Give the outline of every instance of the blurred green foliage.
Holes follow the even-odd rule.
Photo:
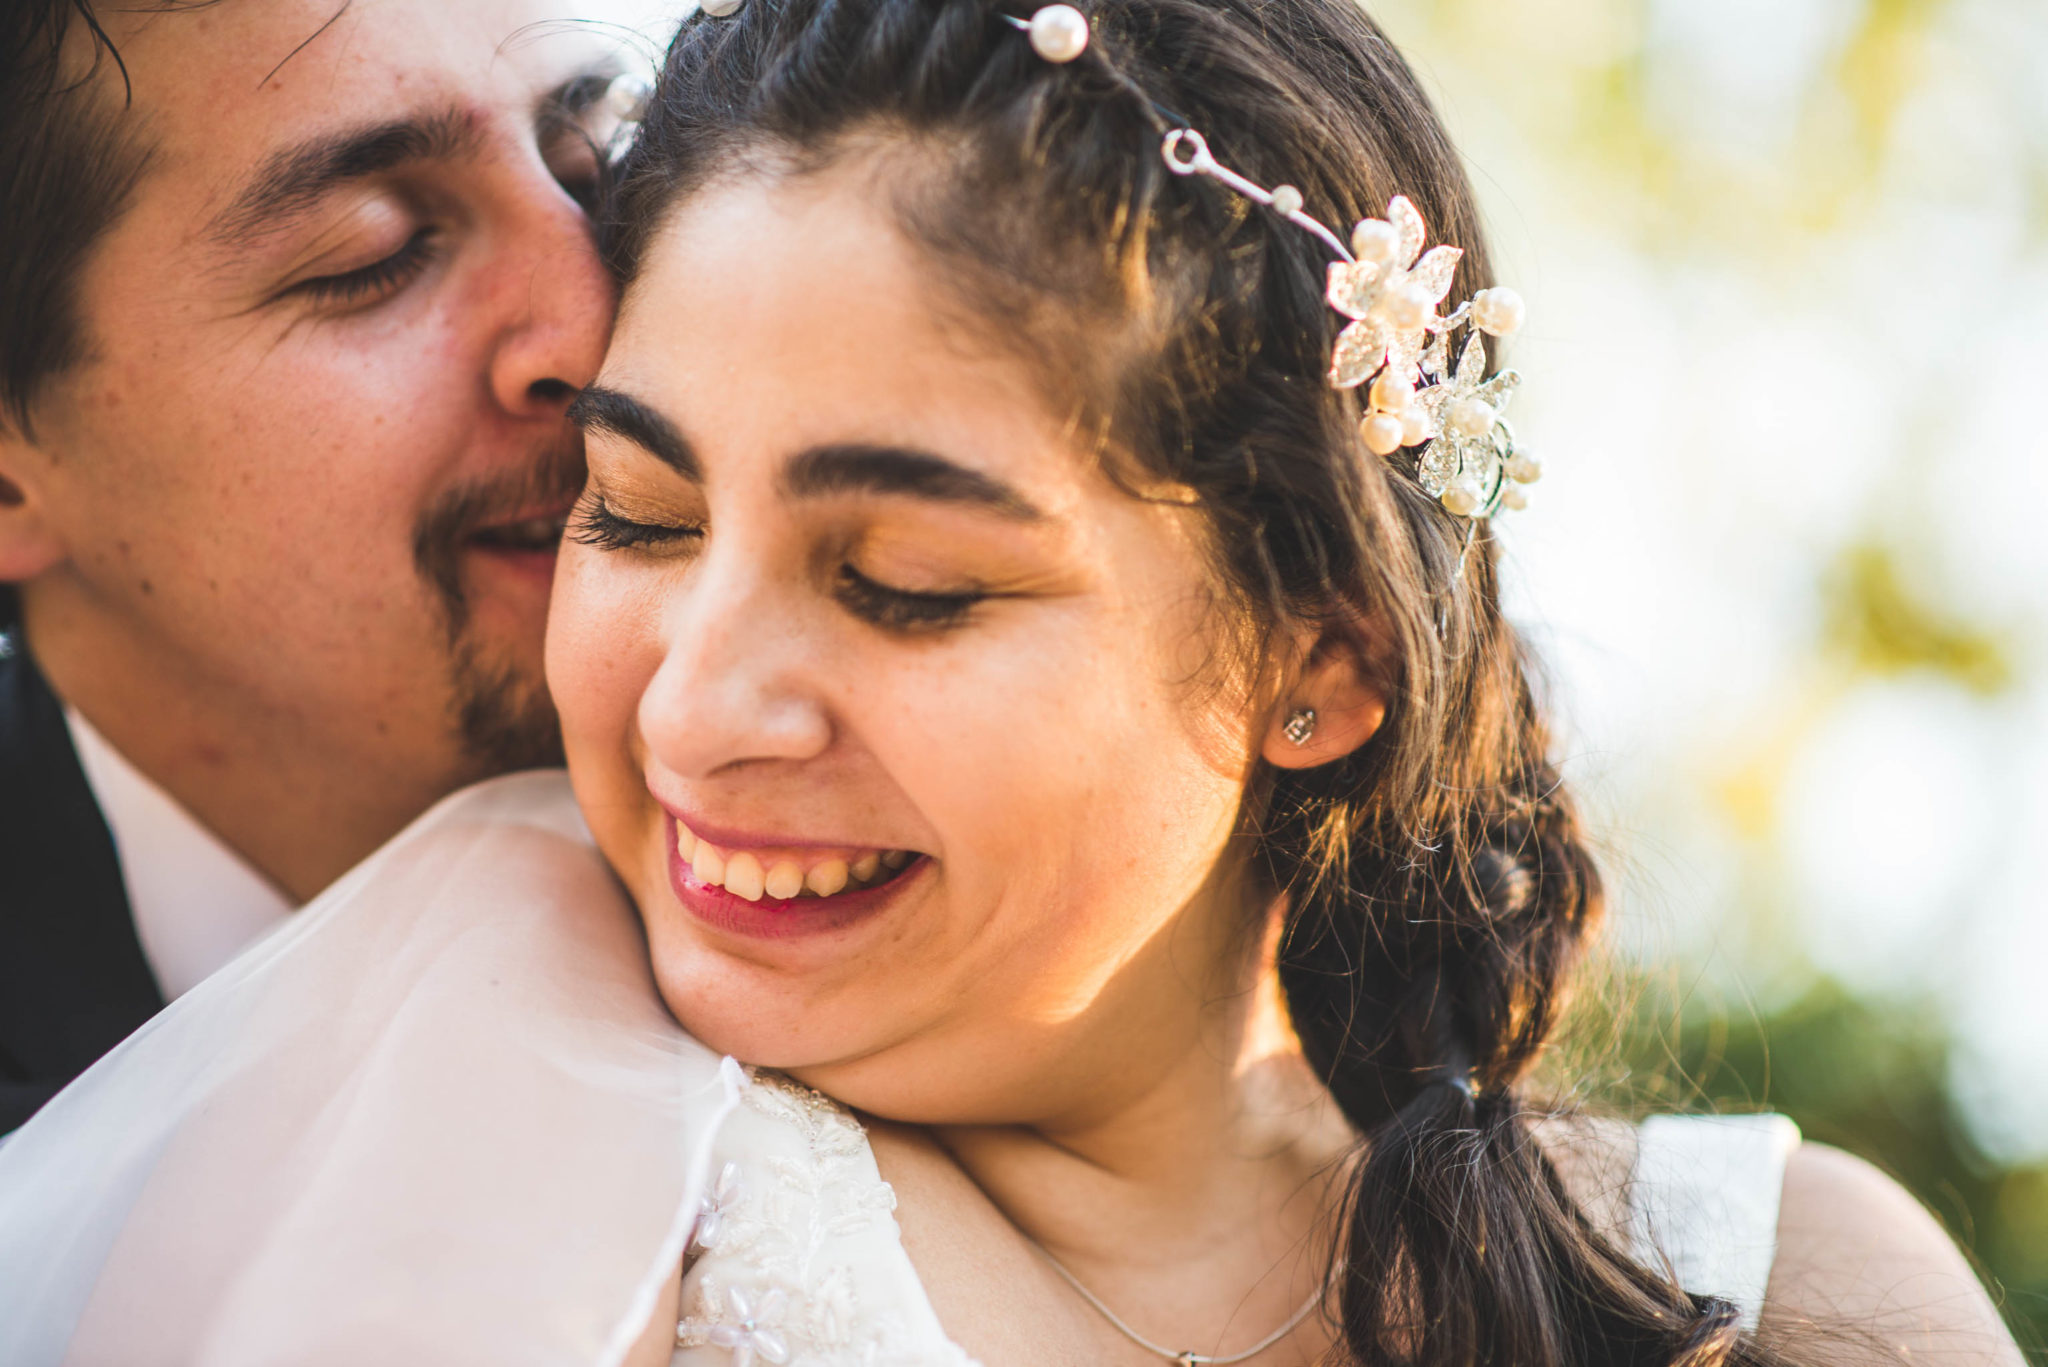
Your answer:
[[[1665,984],[1634,984],[1618,1050],[1609,1060],[1609,1093],[1633,1113],[1679,1110],[1776,1111],[1793,1117],[1809,1140],[1835,1145],[1874,1163],[1919,1197],[1971,1256],[2033,1362],[2048,1362],[2048,1166],[2005,1167],[1990,1161],[1972,1142],[1950,1087],[1951,1039],[1935,1003],[1873,1000],[1822,980],[1788,1003],[1765,1012],[1743,1011],[1702,997],[1680,998]]]
[[[1855,672],[1884,676],[1926,670],[1983,697],[1999,694],[2013,684],[2017,675],[2008,634],[1933,606],[1913,591],[1895,550],[1878,541],[1857,542],[1839,552],[1822,585],[1825,616],[1821,642]]]

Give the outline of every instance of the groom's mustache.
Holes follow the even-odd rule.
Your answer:
[[[468,622],[469,605],[460,565],[464,551],[480,545],[538,550],[558,541],[560,522],[582,488],[586,471],[582,441],[577,435],[539,452],[527,471],[457,486],[443,493],[417,518],[412,540],[416,567],[442,602],[451,639],[460,635]]]

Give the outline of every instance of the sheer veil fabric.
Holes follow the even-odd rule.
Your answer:
[[[412,1363],[615,1367],[645,1325],[696,1217],[716,1135],[745,1084],[739,1067],[694,1043],[667,1013],[653,986],[637,916],[587,837],[563,774],[538,772],[493,781],[450,797],[269,937],[175,1003],[82,1077],[0,1147],[0,1359],[12,1367]]]

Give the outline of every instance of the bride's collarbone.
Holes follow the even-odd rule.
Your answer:
[[[1045,1258],[926,1130],[863,1117],[878,1169],[897,1194],[896,1217],[905,1249],[947,1336],[985,1367],[1141,1367],[1162,1360],[1124,1337],[1062,1281]],[[1259,1356],[1257,1367],[1284,1367],[1318,1360],[1326,1348],[1311,1323],[1295,1336],[1303,1351],[1288,1357],[1289,1343]],[[1128,1314],[1135,1328],[1170,1335],[1174,1323],[1153,1324],[1138,1305]]]
[[[878,1170],[897,1193],[896,1216],[906,1251],[948,1336],[987,1367],[1094,1367],[1128,1363],[1136,1367],[1160,1360],[1124,1338],[1063,1283],[1038,1251],[927,1130],[863,1117]],[[1628,1176],[1633,1166],[1635,1132],[1625,1121],[1560,1116],[1535,1123],[1536,1138],[1558,1168],[1561,1180],[1596,1225],[1615,1237],[1626,1228]],[[1259,1367],[1283,1367],[1294,1347],[1301,1362],[1315,1361],[1326,1347],[1312,1321],[1294,1341],[1260,1356]],[[1136,1306],[1129,1316],[1140,1330],[1148,1327]],[[1174,1325],[1149,1326],[1165,1333]]]
[[[895,1214],[906,1251],[948,1336],[986,1367],[1089,1367],[1102,1361],[1095,1328],[1061,1298],[1063,1288],[1041,1257],[941,1146],[922,1128],[863,1118],[878,1169],[897,1194]]]

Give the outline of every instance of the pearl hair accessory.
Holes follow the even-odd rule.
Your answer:
[[[1161,154],[1174,174],[1207,176],[1309,231],[1340,257],[1330,266],[1325,298],[1348,322],[1335,341],[1327,381],[1338,390],[1367,386],[1367,410],[1359,429],[1366,447],[1381,458],[1415,446],[1417,481],[1452,514],[1478,521],[1527,504],[1524,486],[1541,477],[1541,463],[1517,445],[1502,413],[1521,380],[1513,370],[1486,377],[1486,348],[1477,333],[1501,338],[1519,329],[1527,312],[1521,296],[1504,286],[1485,290],[1447,314],[1437,312],[1452,283],[1463,249],[1443,244],[1423,253],[1427,232],[1420,214],[1405,196],[1392,199],[1385,219],[1364,219],[1354,227],[1348,248],[1331,230],[1303,212],[1300,191],[1286,184],[1268,191],[1216,162],[1200,132],[1180,127],[1165,134]],[[1473,332],[1451,366],[1449,333],[1468,322]]]
[[[610,81],[602,98],[604,109],[622,123],[639,123],[645,119],[652,93],[652,85],[644,78],[636,74],[628,73],[619,75]]]
[[[1335,342],[1327,380],[1335,389],[1367,388],[1359,435],[1368,449],[1381,458],[1416,447],[1416,480],[1447,510],[1476,524],[1502,510],[1526,507],[1526,486],[1541,478],[1542,464],[1519,445],[1502,414],[1521,380],[1513,370],[1486,376],[1487,352],[1479,334],[1501,339],[1521,329],[1527,309],[1520,295],[1506,287],[1487,288],[1446,314],[1438,312],[1452,286],[1463,249],[1445,243],[1423,252],[1428,233],[1420,213],[1406,196],[1390,200],[1386,217],[1363,219],[1353,227],[1349,243],[1304,211],[1304,195],[1291,184],[1265,189],[1215,160],[1203,135],[1155,103],[1154,109],[1175,126],[1165,133],[1160,152],[1175,175],[1208,177],[1320,239],[1339,259],[1329,266],[1326,300],[1347,322]],[[1066,64],[1082,56],[1091,36],[1086,15],[1064,2],[1038,8],[1029,20],[1002,14],[1004,21],[1028,35],[1035,52],[1049,63]],[[1449,334],[1464,324],[1470,329],[1453,368]]]
[[[1079,9],[1067,4],[1053,4],[1038,9],[1024,26],[1034,51],[1042,58],[1051,63],[1064,64],[1077,59],[1087,48],[1090,36],[1090,26],[1086,17]]]

